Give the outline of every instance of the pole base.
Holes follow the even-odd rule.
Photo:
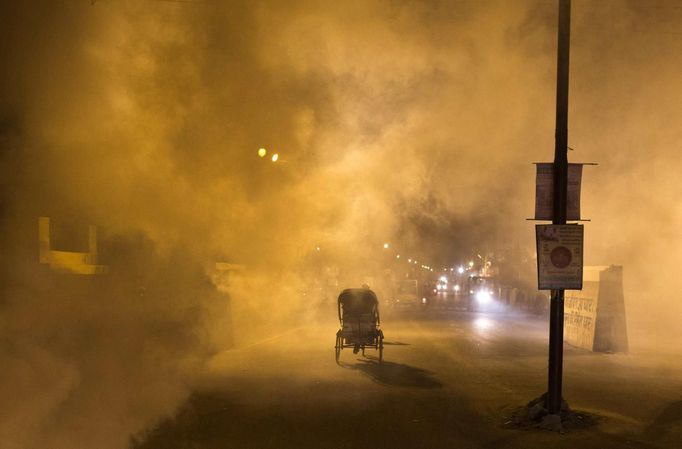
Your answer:
[[[563,432],[562,421],[571,411],[567,402],[562,397],[560,414],[550,414],[547,408],[547,393],[545,393],[527,404],[527,417],[530,421],[539,422],[538,427],[545,430],[555,431],[561,433]]]
[[[561,433],[563,433],[562,419],[561,415],[553,414],[546,414],[542,419],[539,425],[539,428],[550,431]]]
[[[505,416],[504,426],[509,428],[529,430],[534,430],[551,431],[561,433],[571,432],[595,426],[602,421],[602,418],[594,414],[570,409],[566,401],[562,401],[560,413],[554,414],[550,414],[546,407],[546,399],[547,395],[546,393],[529,402],[524,406],[515,408],[510,414]]]

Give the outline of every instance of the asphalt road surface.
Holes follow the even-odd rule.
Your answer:
[[[564,397],[572,408],[595,416],[596,424],[561,434],[537,429],[520,429],[508,424],[512,412],[545,391],[547,364],[547,322],[536,317],[434,310],[420,313],[404,312],[383,315],[382,325],[387,341],[383,365],[376,361],[376,351],[368,350],[364,358],[347,349],[341,353],[341,365],[335,364],[333,344],[338,324],[332,320],[298,328],[243,348],[224,351],[211,361],[194,393],[173,419],[166,420],[134,445],[140,449],[211,448],[333,449],[338,448],[526,448],[682,448],[682,360],[653,350],[634,350],[629,354],[598,354],[566,346],[564,364]]]

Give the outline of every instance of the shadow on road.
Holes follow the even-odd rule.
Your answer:
[[[403,364],[391,362],[386,362],[380,363],[374,360],[360,360],[360,363],[351,365],[343,365],[347,368],[360,371],[371,378],[376,382],[384,385],[393,386],[409,387],[433,389],[434,388],[442,388],[443,384],[433,377],[433,373],[422,369]]]
[[[682,401],[676,401],[669,404],[664,408],[661,411],[647,427],[644,432],[645,438],[656,441],[665,437],[672,427],[682,425]]]

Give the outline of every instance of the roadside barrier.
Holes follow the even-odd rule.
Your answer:
[[[583,290],[567,290],[565,294],[564,339],[567,343],[596,352],[628,352],[628,343],[623,288],[623,271],[622,266],[611,266],[583,267]]]

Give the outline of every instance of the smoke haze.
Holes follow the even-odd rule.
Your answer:
[[[230,336],[226,328],[250,321],[274,332],[280,324],[311,317],[300,297],[316,246],[334,255],[356,285],[374,262],[362,258],[384,242],[437,268],[480,252],[518,245],[533,250],[533,228],[525,219],[534,213],[534,162],[553,159],[557,6],[551,1],[365,1],[349,2],[189,1],[61,1],[3,2],[1,10],[0,138],[6,247],[12,255],[23,236],[35,240],[37,216],[99,225],[111,274],[65,292],[62,281],[36,282],[30,260],[3,259],[9,280],[0,307],[0,363],[4,368],[0,391],[0,440],[6,448],[122,448],[133,435],[168,414],[186,397],[196,372],[212,352],[251,338],[249,332]],[[682,9],[676,1],[577,1],[573,2],[569,128],[570,161],[600,163],[584,170],[583,197],[587,265],[625,265],[626,305],[633,334],[673,339],[668,348],[679,349],[678,322],[682,309],[673,292],[682,287],[678,273],[682,218],[679,150],[682,139]],[[219,288],[230,296],[231,307],[217,299],[211,281],[215,262],[229,262],[247,267]],[[267,148],[267,158],[258,158],[257,149]]]

